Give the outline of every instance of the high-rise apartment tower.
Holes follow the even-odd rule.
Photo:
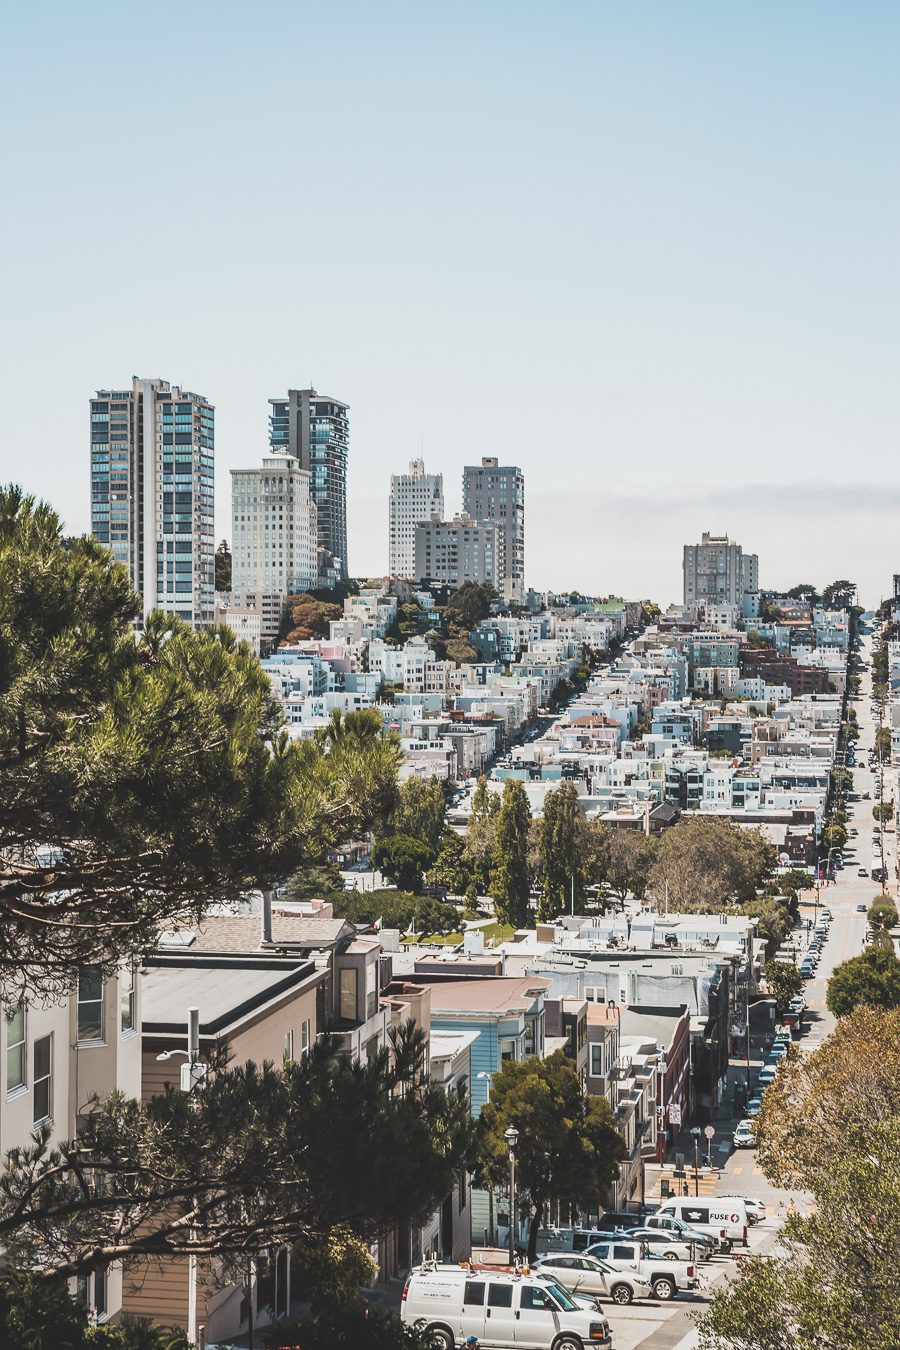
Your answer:
[[[392,474],[389,505],[389,575],[394,577],[413,578],[415,574],[415,543],[416,525],[436,517],[442,520],[444,509],[442,474],[426,474],[423,459],[414,459],[410,464],[408,474]]]
[[[506,599],[521,601],[524,596],[524,475],[519,467],[501,466],[496,457],[482,457],[481,466],[465,466],[463,474],[463,511],[475,520],[496,523],[499,528],[500,548],[497,589]]]
[[[199,628],[214,622],[214,409],[207,399],[161,380],[133,378],[130,389],[98,390],[90,405],[91,433],[91,530],[98,540],[108,545],[114,557],[128,567],[132,583],[143,599],[144,614],[156,608],[172,612]]]
[[[287,396],[270,399],[270,445],[273,452],[292,454],[299,462],[300,467],[310,473],[310,489],[317,511],[317,539],[320,575],[326,575],[337,561],[337,572],[342,579],[347,577],[346,481],[349,433],[348,404],[310,388],[288,391]]]
[[[310,473],[300,467],[299,461],[289,453],[264,456],[261,466],[247,469],[232,470],[232,587],[235,592],[248,592],[293,594],[314,588],[317,583],[317,511],[310,492]]]
[[[716,536],[703,532],[700,545],[684,545],[683,558],[684,606],[711,605],[729,605],[740,609],[744,596],[758,593],[758,555],[745,553],[741,546],[725,536]]]

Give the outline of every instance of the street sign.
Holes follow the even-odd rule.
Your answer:
[[[671,1103],[668,1108],[669,1122],[673,1125],[681,1125],[682,1121],[681,1103]]]
[[[704,1132],[705,1136],[709,1139],[713,1138],[716,1132],[714,1127],[710,1124],[704,1128]]]

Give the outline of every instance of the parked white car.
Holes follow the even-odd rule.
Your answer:
[[[625,1272],[617,1270],[606,1263],[585,1254],[563,1253],[552,1253],[538,1259],[534,1266],[536,1273],[549,1272],[573,1294],[589,1294],[599,1298],[609,1298],[617,1304],[630,1304],[634,1298],[647,1299],[653,1297],[653,1290],[650,1280],[635,1272]]]
[[[739,1123],[734,1132],[733,1141],[735,1147],[755,1147],[756,1141],[752,1120],[745,1118]]]

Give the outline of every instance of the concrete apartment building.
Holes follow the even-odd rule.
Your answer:
[[[519,467],[500,465],[497,457],[482,457],[481,466],[465,466],[463,473],[463,511],[473,519],[483,522],[496,522],[499,528],[501,546],[496,587],[506,599],[520,601],[524,598],[524,475]]]
[[[234,592],[296,594],[313,588],[317,583],[318,513],[311,494],[311,473],[291,454],[266,455],[258,467],[232,470],[232,583]]]
[[[415,537],[417,524],[435,519],[444,519],[443,475],[426,473],[423,459],[411,460],[408,474],[392,474],[389,502],[389,554],[388,572],[391,577],[415,578]]]
[[[347,541],[346,482],[349,439],[348,405],[332,396],[319,394],[315,389],[288,390],[287,396],[270,399],[270,448],[275,453],[285,453],[299,461],[300,468],[310,474],[310,491],[317,510],[318,570],[320,577],[327,577],[333,570],[342,580],[347,578]]]
[[[216,593],[215,608],[215,622],[231,629],[239,640],[247,641],[256,656],[265,656],[277,642],[285,595],[281,592],[230,591]]]
[[[210,625],[214,617],[214,408],[205,397],[181,389],[164,380],[133,377],[130,389],[99,389],[90,403],[91,533],[110,548],[114,558],[128,568],[133,586],[142,597],[144,615],[157,608],[175,614],[198,629]]]
[[[724,607],[734,608],[740,615],[744,596],[758,592],[758,555],[743,552],[742,546],[729,540],[728,536],[716,536],[704,531],[699,545],[685,545],[683,557],[683,585],[684,605],[691,608]]]
[[[49,1125],[51,1146],[75,1137],[81,1117],[90,1110],[93,1095],[102,1098],[117,1090],[134,1099],[141,1093],[141,1035],[142,998],[139,972],[129,964],[104,981],[98,966],[83,966],[74,994],[57,1002],[24,998],[6,1007],[6,1015],[0,1018],[0,1050],[5,1068],[5,1089],[0,1096],[0,1156],[14,1148],[34,1146],[36,1128]],[[78,1281],[79,1291],[101,1321],[114,1316],[124,1306],[122,1267],[115,1265]]]
[[[502,583],[502,568],[500,558],[503,548],[502,530],[496,522],[476,519],[462,512],[449,522],[435,519],[419,523],[415,527],[414,571],[417,579],[436,585],[458,588],[466,582],[489,582],[499,590]]]

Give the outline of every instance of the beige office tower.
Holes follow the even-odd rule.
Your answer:
[[[232,470],[232,589],[237,593],[294,595],[315,588],[317,581],[317,512],[310,485],[310,474],[292,454],[265,454],[259,467]]]

